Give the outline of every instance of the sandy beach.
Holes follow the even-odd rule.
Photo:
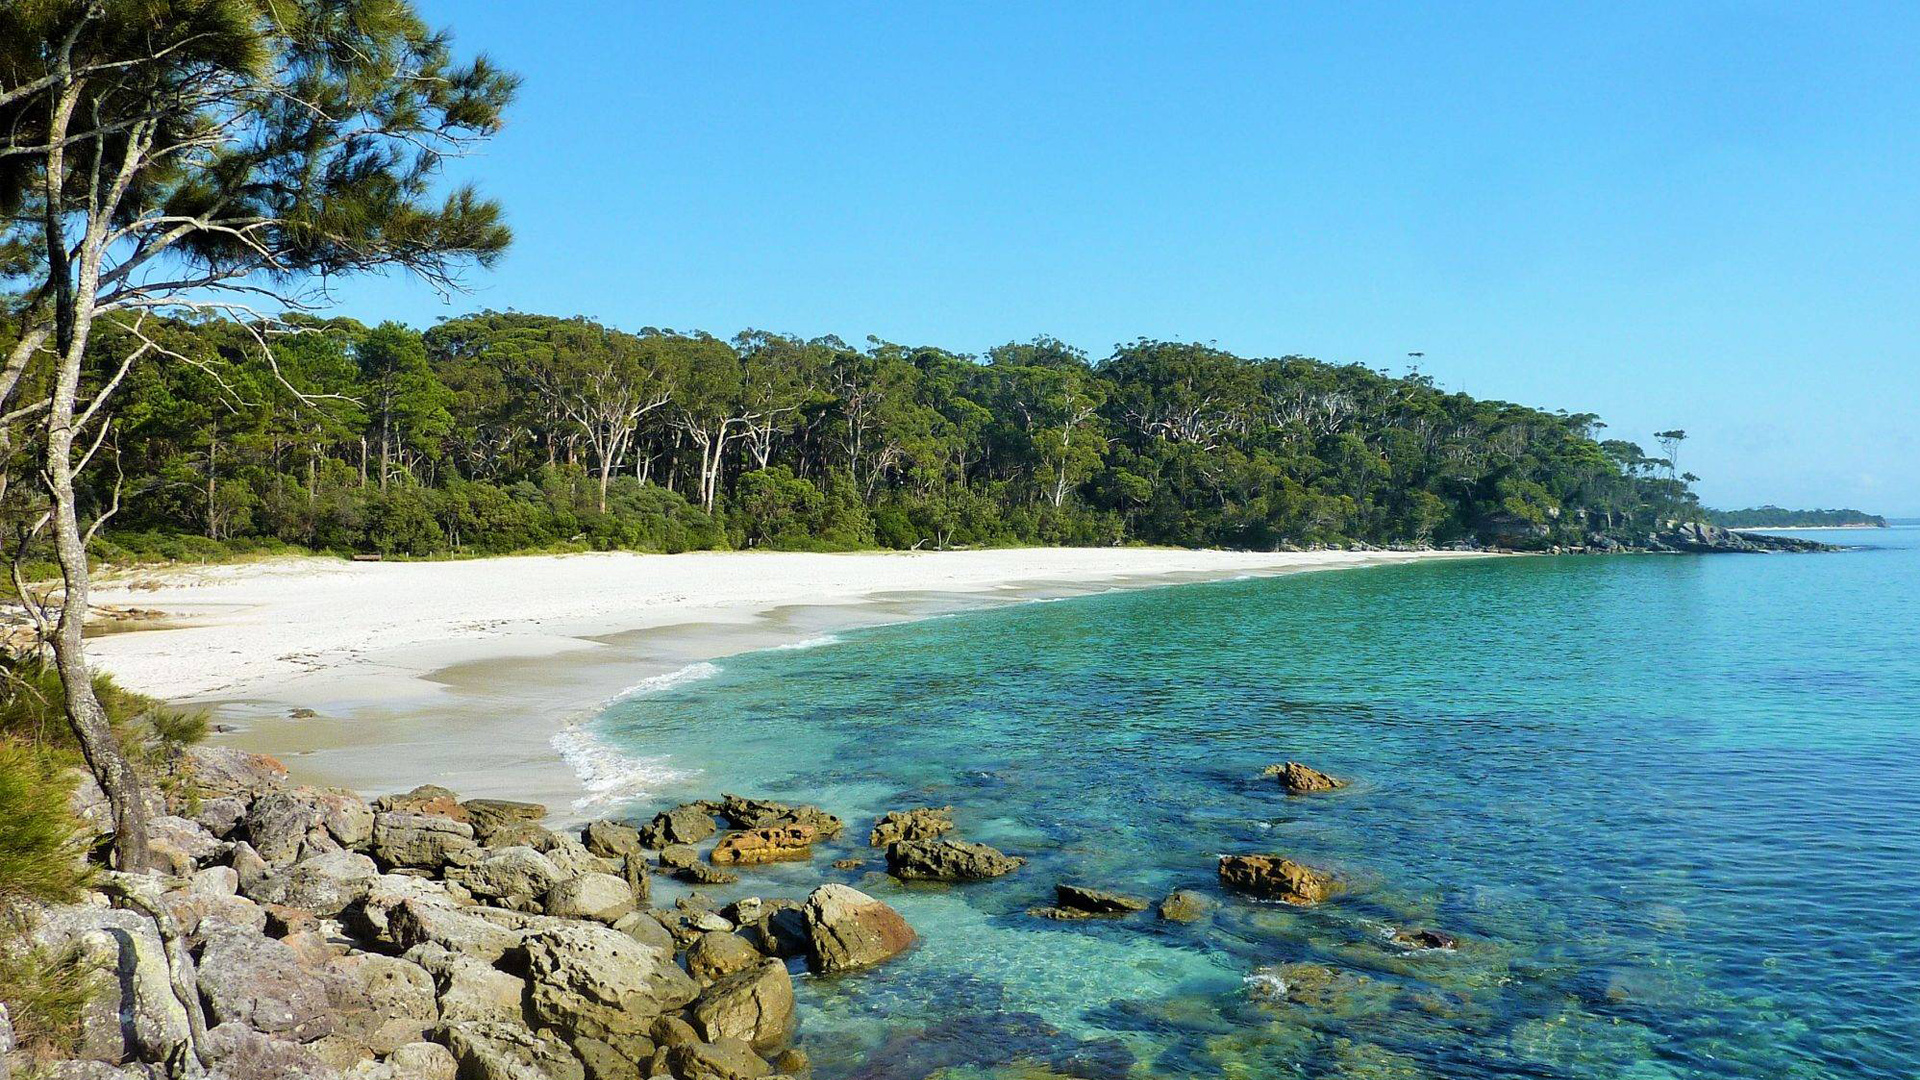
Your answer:
[[[207,707],[220,728],[214,740],[280,756],[301,779],[374,793],[438,782],[468,795],[542,799],[558,814],[645,792],[646,763],[600,746],[575,726],[624,693],[728,655],[798,643],[850,628],[926,617],[949,611],[1124,588],[1457,556],[1436,553],[1262,553],[1123,548],[1115,549],[1011,549],[932,553],[734,553],[550,555],[449,562],[355,563],[321,557],[109,574],[95,590],[98,606],[158,613],[94,637],[89,653],[124,686],[173,702]]]

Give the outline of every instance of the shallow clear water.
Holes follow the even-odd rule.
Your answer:
[[[1129,592],[1013,607],[841,635],[837,642],[726,659],[709,676],[619,702],[598,723],[602,737],[679,771],[634,811],[726,790],[816,802],[848,819],[851,845],[881,809],[952,803],[963,834],[1034,860],[1011,878],[959,887],[903,887],[878,874],[825,869],[842,851],[753,877],[730,892],[799,895],[822,877],[848,881],[897,905],[925,939],[907,958],[862,975],[802,981],[803,1043],[822,1077],[1126,1076],[1619,1077],[1893,1077],[1920,1073],[1920,529],[1823,534],[1865,549],[1825,556],[1563,557],[1426,564]],[[1176,886],[1200,887],[1223,902],[1212,920],[1181,927],[1153,919],[1061,924],[1026,915],[1063,878],[1157,898]],[[1217,853],[1270,850],[1341,870],[1355,890],[1314,910],[1253,903],[1216,889]],[[1356,781],[1334,796],[1288,800],[1259,769],[1292,757]],[[1407,953],[1388,942],[1392,927],[1438,927],[1461,937],[1458,951]],[[1305,1003],[1260,1001],[1263,970],[1292,986],[1331,976],[1331,990]]]

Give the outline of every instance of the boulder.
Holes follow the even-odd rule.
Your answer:
[[[378,813],[375,817],[373,835],[373,854],[383,863],[391,867],[413,868],[439,871],[451,861],[470,856],[476,848],[472,826],[447,816],[395,810]]]
[[[359,953],[332,959],[325,973],[329,999],[334,1015],[334,1032],[331,1038],[348,1042],[375,1057],[383,1057],[402,1046],[421,1040],[440,1020],[433,979],[425,969],[406,960],[374,954]]]
[[[1215,902],[1203,894],[1193,890],[1183,889],[1171,892],[1160,903],[1158,909],[1159,918],[1166,921],[1186,923],[1198,921],[1210,913],[1215,906]]]
[[[203,873],[213,874],[206,881],[214,883],[198,888],[190,881],[187,887],[170,889],[153,898],[173,917],[180,932],[185,936],[190,947],[197,948],[211,935],[224,929],[241,929],[256,933],[263,933],[268,923],[267,911],[254,902],[219,890],[226,880],[218,871],[234,874],[228,867],[214,867]]]
[[[796,1029],[792,981],[783,962],[767,957],[716,980],[692,1007],[693,1025],[708,1043],[725,1038],[736,1038],[749,1044],[755,1051],[764,1052],[786,1045]]]
[[[899,841],[935,839],[954,829],[951,806],[935,808],[919,808],[889,812],[878,819],[870,832],[869,846],[884,847]]]
[[[227,847],[207,829],[191,819],[169,815],[163,815],[149,819],[149,846],[169,856],[179,872],[177,876],[188,876],[200,865],[212,860],[226,851]]]
[[[286,865],[309,855],[340,848],[363,848],[372,837],[375,815],[358,796],[345,790],[298,787],[270,792],[253,801],[242,823],[252,846],[270,865]]]
[[[1297,795],[1329,792],[1347,786],[1347,782],[1331,776],[1296,761],[1288,761],[1283,764],[1268,766],[1262,774],[1277,777],[1280,784],[1289,794]]]
[[[387,941],[392,940],[388,917],[404,902],[412,898],[444,907],[454,906],[456,902],[447,885],[439,881],[410,875],[386,874],[374,879],[368,884],[365,897],[356,905],[350,907],[342,914],[349,927],[362,936]]]
[[[523,1019],[527,982],[472,956],[447,952],[431,953],[428,948],[410,951],[409,955],[433,971],[440,1022],[448,1024],[471,1021],[520,1023]]]
[[[538,822],[546,817],[546,806],[536,803],[496,799],[479,798],[467,800],[458,805],[467,814],[466,819],[474,828],[476,837],[486,844],[495,843],[495,833],[515,825]]]
[[[818,838],[831,839],[843,832],[844,824],[840,819],[816,806],[788,804],[725,794],[716,809],[735,829],[748,830],[793,825],[811,826]]]
[[[277,1038],[249,1028],[241,1022],[226,1022],[209,1029],[204,1046],[212,1063],[206,1074],[207,1080],[337,1080],[339,1072],[323,1061],[309,1048],[291,1040]]]
[[[441,902],[407,898],[387,913],[386,921],[388,929],[384,939],[403,952],[424,944],[433,944],[449,951],[473,956],[489,963],[497,962],[507,952],[521,943],[521,932],[499,926],[478,914]]]
[[[600,857],[590,852],[581,841],[573,836],[548,832],[534,847],[558,869],[564,878],[584,873],[618,873],[621,869],[619,862]]]
[[[643,944],[671,952],[677,948],[674,937],[651,911],[638,910],[612,923],[613,928]]]
[[[401,1046],[388,1055],[386,1063],[393,1071],[393,1080],[457,1080],[458,1064],[451,1051],[436,1042],[420,1041]]]
[[[685,1080],[758,1080],[772,1075],[771,1067],[754,1053],[744,1041],[733,1038],[724,1038],[712,1043],[695,1043],[676,1046],[665,1051],[666,1064],[672,1076]]]
[[[451,868],[446,871],[447,880],[463,885],[476,898],[509,906],[523,906],[547,893],[568,876],[549,859],[532,848],[517,846],[493,849],[476,849],[477,858],[468,866]]]
[[[173,994],[163,945],[150,919],[133,911],[90,906],[64,906],[47,909],[33,931],[33,941],[51,956],[73,954],[79,963],[100,973],[79,1019],[79,1051],[84,1057],[106,1061],[163,1060],[190,1037],[186,1011]]]
[[[642,844],[647,848],[660,849],[679,844],[696,844],[710,837],[717,831],[713,818],[712,807],[704,802],[679,806],[657,814],[648,825],[636,831]]]
[[[276,884],[273,868],[247,843],[242,841],[234,844],[229,856],[229,863],[236,873],[239,894],[260,902],[277,902],[278,889],[284,889],[284,882]]]
[[[812,857],[811,847],[816,835],[814,828],[807,825],[786,825],[748,829],[728,833],[717,843],[709,857],[714,864],[759,864],[783,861],[805,861]]]
[[[1278,855],[1256,854],[1252,855],[1225,855],[1220,857],[1218,870],[1221,880],[1228,886],[1260,896],[1299,905],[1313,905],[1324,901],[1341,890],[1341,883],[1332,873],[1294,862]]]
[[[763,959],[763,954],[744,938],[735,933],[724,931],[704,931],[687,951],[685,960],[688,972],[700,985],[705,986],[756,963]]]
[[[333,1020],[325,982],[317,972],[305,968],[290,945],[250,932],[233,930],[212,935],[199,958],[198,984],[210,1024],[239,1023],[254,1031],[307,1043],[333,1031]]]
[[[570,1041],[580,1036],[599,1040],[630,1056],[638,1056],[637,1046],[656,1016],[681,1008],[696,997],[699,988],[675,963],[671,952],[648,946],[612,929],[595,925],[559,923],[527,933],[524,943],[531,986],[528,998],[528,1013],[540,1026],[557,1031]]]
[[[333,916],[365,898],[374,881],[381,876],[372,858],[351,851],[339,850],[309,857],[294,865],[286,872],[284,890],[280,892],[280,903],[324,916]]]
[[[194,745],[184,749],[172,763],[177,775],[186,782],[184,786],[202,801],[230,797],[238,798],[246,803],[263,793],[279,788],[287,782],[287,768],[273,757],[225,747]]]
[[[603,858],[623,860],[641,856],[645,849],[637,829],[624,823],[606,820],[595,820],[583,828],[581,839],[588,851]]]
[[[889,873],[903,880],[969,881],[987,879],[1010,873],[1025,864],[1025,858],[1007,855],[987,845],[949,839],[902,841],[889,845],[886,852]]]
[[[465,1080],[585,1080],[584,1069],[571,1051],[557,1039],[544,1034],[536,1035],[521,1024],[473,1021],[442,1025],[439,1034],[458,1063],[458,1076]]]
[[[842,884],[827,884],[813,890],[802,909],[807,931],[809,965],[816,971],[831,972],[848,970],[878,964],[906,950],[918,937],[902,917],[886,903]]]
[[[249,807],[248,800],[235,796],[225,796],[200,800],[184,815],[216,837],[225,838],[235,830],[243,820]]]
[[[420,786],[409,792],[383,796],[375,800],[374,809],[378,812],[401,811],[441,816],[464,822],[468,820],[468,812],[460,803],[458,795],[447,788],[429,784]]]
[[[588,873],[558,883],[547,892],[542,902],[542,910],[549,915],[562,918],[586,919],[611,925],[635,910],[636,899],[633,891],[624,879],[607,874]]]
[[[688,844],[671,844],[660,850],[658,861],[662,869],[672,871],[690,868],[699,862],[699,855],[696,849]]]

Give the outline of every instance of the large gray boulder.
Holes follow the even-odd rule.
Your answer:
[[[688,971],[698,983],[705,986],[735,972],[755,964],[763,958],[763,954],[739,934],[725,931],[710,931],[702,934],[687,951],[685,959]]]
[[[522,1022],[527,985],[526,981],[468,955],[442,952],[439,956],[424,956],[421,950],[408,953],[433,971],[437,989],[437,1006],[442,1022]]]
[[[116,1062],[132,1059],[163,1060],[190,1037],[186,1010],[173,994],[163,945],[150,919],[133,911],[87,906],[49,908],[33,930],[33,942],[54,956],[72,949],[81,963],[100,972],[96,987],[80,1017],[80,1054],[86,1058]]]
[[[482,849],[477,859],[467,866],[449,869],[447,878],[464,886],[477,898],[509,906],[525,906],[542,896],[568,876],[545,856],[530,847],[515,846],[496,849]]]
[[[644,849],[638,830],[631,825],[609,820],[595,820],[583,828],[581,839],[588,851],[603,858],[622,859],[643,855]]]
[[[772,1068],[752,1051],[751,1047],[740,1039],[724,1038],[712,1043],[695,1043],[672,1046],[665,1054],[666,1064],[672,1076],[688,1080],[758,1080],[772,1075]]]
[[[807,931],[809,964],[814,970],[824,972],[842,971],[878,964],[908,949],[918,936],[894,908],[849,886],[835,883],[822,886],[812,891],[802,909]]]
[[[206,1004],[209,1024],[239,1023],[255,1031],[306,1043],[330,1033],[334,1024],[323,977],[301,965],[298,954],[289,945],[249,932],[236,930],[218,933],[210,938],[199,960],[198,986]]]
[[[680,1008],[697,997],[697,986],[675,963],[671,952],[647,946],[620,932],[596,925],[557,923],[528,932],[524,943],[531,986],[527,1009],[538,1025],[556,1030],[570,1040],[581,1037],[599,1040],[633,1057],[652,1049],[649,1041],[644,1051],[639,1047],[654,1017]]]
[[[381,875],[372,859],[356,852],[340,850],[316,855],[298,862],[288,871],[279,902],[324,916],[333,916],[365,898],[373,884]]]
[[[334,1011],[334,1037],[364,1048],[370,1056],[383,1057],[401,1046],[417,1041],[440,1021],[433,978],[424,968],[402,959],[373,954],[359,953],[333,959],[325,972],[330,1002]]]
[[[248,803],[261,794],[285,785],[288,775],[285,766],[274,758],[227,747],[196,745],[185,748],[174,762],[175,771],[186,783],[182,785],[202,801],[232,796]]]
[[[388,866],[439,871],[449,863],[470,856],[476,847],[471,825],[444,816],[403,811],[386,811],[375,815],[372,839],[374,856]]]
[[[460,805],[467,815],[467,821],[474,827],[476,835],[483,843],[493,844],[497,834],[519,825],[536,823],[546,816],[546,806],[536,803],[484,798],[465,800]]]
[[[269,792],[254,800],[243,821],[249,842],[264,859],[275,866],[290,864],[308,856],[340,848],[363,849],[373,836],[374,814],[358,796],[345,790],[298,787]]]
[[[440,1036],[459,1064],[458,1076],[465,1080],[585,1080],[584,1070],[579,1061],[564,1044],[545,1035],[536,1035],[521,1024],[473,1021],[442,1025]]]
[[[215,1026],[208,1032],[205,1046],[212,1063],[206,1075],[209,1080],[338,1080],[340,1073],[324,1062],[309,1048],[293,1041],[273,1037],[251,1029],[241,1022],[227,1022]]]
[[[886,848],[886,856],[889,873],[902,880],[967,881],[988,879],[1010,873],[1024,865],[1024,858],[1006,854],[985,844],[943,839],[897,841]]]
[[[548,915],[563,918],[583,919],[612,924],[635,910],[636,898],[627,881],[622,878],[602,873],[587,873],[558,883],[546,892],[541,908]]]
[[[729,1037],[740,1039],[762,1053],[782,1047],[792,1038],[796,1025],[792,981],[783,962],[768,957],[723,977],[706,990],[693,1007],[693,1024],[708,1043]]]
[[[425,944],[432,944],[451,952],[469,955],[492,964],[521,943],[522,932],[501,926],[472,909],[465,909],[432,900],[407,899],[387,912],[385,940],[403,952]]]

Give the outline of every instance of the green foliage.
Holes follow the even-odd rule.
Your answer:
[[[84,961],[75,949],[54,953],[27,945],[27,929],[18,912],[0,912],[0,1000],[6,1003],[18,1052],[25,1058],[26,1071],[15,1074],[30,1078],[39,1074],[34,1067],[74,1057],[79,1045],[81,1017],[99,981],[109,975]]]
[[[1249,360],[1207,346],[1147,340],[1121,346],[1099,363],[1050,338],[998,347],[980,361],[934,348],[744,333],[733,339],[650,328],[629,335],[577,318],[482,311],[417,333],[398,325],[314,320],[277,349],[277,375],[245,329],[221,322],[164,322],[149,331],[202,363],[143,366],[123,389],[118,445],[123,507],[95,552],[110,561],[218,556],[291,549],[422,557],[542,550],[843,549],[1135,543],[1268,549],[1287,545],[1478,541],[1524,547],[1582,544],[1602,533],[1630,541],[1666,519],[1700,516],[1686,477],[1629,441],[1595,441],[1596,419],[1445,393],[1426,379],[1292,357]],[[88,474],[96,504],[112,498],[108,473]],[[104,372],[116,353],[108,333],[96,367]]]
[[[57,903],[73,901],[87,877],[78,840],[79,832],[67,805],[75,779],[69,756],[7,737],[0,737],[0,910],[23,901]]]

